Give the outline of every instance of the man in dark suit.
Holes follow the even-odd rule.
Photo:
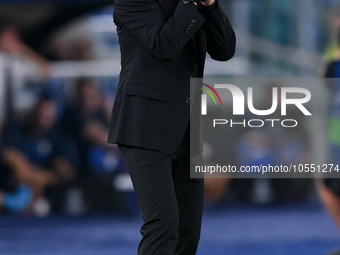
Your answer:
[[[141,228],[142,239],[139,245],[139,255],[191,255],[196,253],[200,235],[201,221],[203,206],[203,179],[190,179],[190,147],[189,123],[190,115],[190,78],[203,76],[206,51],[214,60],[227,61],[235,54],[235,33],[217,0],[114,0],[114,17],[121,49],[121,61],[122,69],[113,110],[109,138],[109,143],[117,143],[122,153],[131,177],[145,224]],[[197,150],[198,157],[202,154]]]

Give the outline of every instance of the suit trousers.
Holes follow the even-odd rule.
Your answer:
[[[138,255],[195,255],[200,237],[202,212],[203,208],[204,179],[190,179],[190,135],[189,126],[180,145],[174,153],[167,155],[162,152],[143,148],[118,144],[131,177],[144,222],[141,231],[142,238],[138,247]]]

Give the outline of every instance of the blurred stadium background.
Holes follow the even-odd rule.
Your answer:
[[[112,18],[113,0],[0,0],[0,254],[15,255],[134,254],[140,237],[138,231],[141,221],[131,182],[116,146],[106,144],[108,124],[120,70],[119,46]],[[340,237],[335,226],[320,204],[313,179],[293,180],[277,180],[272,184],[262,180],[209,179],[206,183],[206,208],[203,220],[202,237],[198,255],[251,254],[275,255],[324,254],[340,248]],[[237,49],[235,57],[227,63],[214,62],[208,57],[206,65],[206,77],[323,77],[328,63],[340,59],[340,4],[338,0],[219,0],[237,33]],[[305,162],[309,151],[297,150],[296,162]],[[241,135],[230,138],[236,152],[237,139],[245,137]],[[310,129],[310,136],[317,136],[317,129]],[[327,95],[328,91],[325,86],[322,91]],[[288,145],[285,150],[293,149]]]

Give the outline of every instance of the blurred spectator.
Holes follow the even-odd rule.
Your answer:
[[[338,60],[340,57],[340,17],[335,17],[332,19],[331,26],[331,41],[329,46],[327,50],[326,51],[324,58],[326,62],[332,62]]]
[[[303,114],[295,107],[287,106],[287,116],[298,121],[298,126],[293,129],[289,129],[285,128],[280,125],[276,125],[273,127],[266,125],[260,128],[256,128],[244,134],[238,142],[237,147],[238,157],[240,165],[260,166],[269,164],[274,166],[296,164],[303,164],[309,162],[309,151],[310,145],[304,121]],[[309,195],[309,191],[310,183],[309,179],[297,178],[288,179],[284,178],[261,178],[257,179],[236,179],[233,185],[238,187],[238,198],[242,200],[250,201],[261,204],[278,201],[291,202],[301,201]],[[272,92],[273,88],[277,88],[278,94],[277,110],[272,114],[265,116],[266,119],[280,119],[281,105],[281,86],[274,84],[269,84],[262,109],[270,109],[273,102]]]
[[[50,76],[51,72],[50,67],[47,61],[27,46],[21,39],[15,27],[4,21],[0,21],[0,122],[7,118],[6,121],[11,121],[14,115],[13,111],[14,105],[21,102],[17,102],[17,97],[25,84],[29,81],[39,81]]]
[[[76,175],[78,160],[78,153],[76,148],[70,139],[65,137],[56,127],[56,105],[48,98],[44,97],[38,101],[36,105],[26,117],[23,125],[12,124],[6,127],[2,136],[1,158],[4,165],[14,173],[18,181],[19,185],[16,195],[8,196],[10,201],[7,209],[12,210],[24,210],[25,206],[18,206],[17,200],[27,199],[32,194],[29,205],[34,206],[35,202],[40,201],[44,196],[47,188],[62,185],[74,179]],[[55,197],[49,197],[47,193],[48,201],[53,204]]]
[[[90,79],[79,79],[77,83],[75,100],[66,108],[62,123],[65,130],[71,134],[75,138],[78,148],[81,153],[81,169],[83,172],[94,171],[100,168],[112,168],[116,167],[114,156],[118,152],[115,146],[107,144],[109,122],[106,109],[104,97],[100,93],[94,81]],[[115,169],[107,169],[112,171]]]
[[[28,59],[35,63],[39,68],[41,72],[44,76],[50,76],[50,68],[46,60],[36,53],[22,42],[16,28],[8,24],[4,23],[5,24],[0,24],[0,51],[12,55],[14,55]]]
[[[340,167],[340,84],[339,80],[340,76],[340,53],[338,58],[328,64],[325,75],[326,78],[338,78],[336,79],[328,79],[327,84],[331,92],[332,97],[330,105],[329,135],[330,151],[330,163],[334,164],[334,167]],[[318,182],[318,190],[322,201],[326,208],[326,209],[333,218],[339,230],[340,230],[340,179],[334,177],[326,178],[322,181]],[[340,20],[339,18],[338,35],[340,34]],[[337,42],[340,46],[340,36],[339,36]],[[339,252],[335,254],[340,254],[340,250]]]
[[[62,209],[65,213],[78,214],[89,212],[96,212],[119,211],[127,208],[122,196],[126,195],[119,192],[128,192],[132,186],[127,181],[127,186],[122,187],[116,180],[121,180],[126,174],[124,163],[116,146],[107,143],[108,131],[109,123],[104,96],[100,94],[97,84],[92,79],[80,78],[76,84],[76,91],[75,96],[66,108],[61,123],[62,128],[71,136],[75,139],[80,155],[80,175],[73,187],[70,188],[65,195],[65,205]],[[75,199],[78,202],[74,203]],[[74,205],[78,203],[79,206]]]
[[[47,96],[43,96],[29,114],[25,117],[22,125],[10,123],[6,125],[0,141],[1,168],[0,177],[0,206],[7,210],[16,212],[31,211],[39,215],[45,215],[51,211],[72,214],[82,214],[90,212],[107,212],[120,211],[126,209],[126,204],[122,196],[129,196],[131,181],[125,180],[123,186],[115,180],[125,178],[125,166],[115,145],[107,145],[108,118],[103,99],[98,90],[93,80],[87,79],[80,79],[77,85],[76,94],[73,102],[67,107],[62,119],[58,123],[57,104]],[[127,194],[121,194],[127,190]]]
[[[287,116],[298,121],[298,126],[292,129],[287,129],[278,124],[273,126],[266,124],[260,128],[255,128],[249,127],[230,129],[235,132],[225,136],[228,146],[218,148],[212,152],[208,152],[213,149],[205,144],[204,148],[204,152],[208,151],[205,156],[206,164],[211,166],[214,158],[208,154],[214,155],[220,151],[224,152],[221,156],[215,158],[219,160],[223,158],[223,164],[229,164],[239,166],[257,166],[270,164],[275,166],[280,165],[300,164],[309,162],[310,152],[309,136],[304,121],[304,116],[299,109],[294,106],[287,106]],[[273,202],[294,202],[303,201],[310,193],[311,182],[309,179],[297,178],[293,179],[273,178],[269,178],[269,176],[262,176],[256,179],[250,178],[250,174],[244,173],[242,178],[226,179],[221,180],[217,178],[206,179],[205,186],[205,200],[210,204],[217,204],[227,199],[234,199],[238,201],[265,204]],[[264,97],[259,107],[260,102],[254,102],[255,108],[265,110],[271,108],[273,101],[273,88],[277,88],[278,94],[277,108],[275,112],[270,115],[262,116],[265,119],[282,119],[281,112],[281,85],[270,83],[266,88]],[[245,119],[261,119],[261,116],[255,116],[248,111]],[[233,115],[233,121],[242,122],[244,115],[239,119]],[[235,157],[229,158],[227,157],[234,152]],[[235,147],[229,145],[235,143]],[[227,150],[231,148],[233,152]]]
[[[57,36],[58,37],[52,37],[50,44],[47,45],[46,54],[47,57],[52,60],[88,60],[93,59],[93,57],[91,51],[91,45],[89,41],[85,39],[71,40],[66,40],[61,38]]]

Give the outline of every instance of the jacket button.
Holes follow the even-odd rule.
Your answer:
[[[196,77],[196,74],[195,73],[191,73],[191,76],[189,77],[194,78]]]
[[[188,103],[190,103],[190,98],[188,96],[186,99],[186,103],[190,104]]]

